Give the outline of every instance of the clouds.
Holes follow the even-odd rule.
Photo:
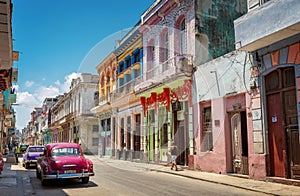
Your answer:
[[[35,83],[32,81],[26,81],[25,84],[26,87],[28,88],[33,87],[31,86]]]
[[[25,84],[28,90],[28,91],[21,92],[23,91],[18,91],[19,90],[19,86],[17,85],[13,87],[17,90],[17,101],[18,106],[16,108],[15,106],[17,122],[16,127],[21,130],[22,129],[26,126],[31,117],[30,118],[30,114],[34,109],[34,107],[42,107],[42,104],[45,98],[50,98],[55,97],[61,94],[69,92],[69,88],[72,81],[72,80],[77,78],[80,74],[78,73],[72,73],[66,76],[65,77],[63,83],[62,83],[58,80],[52,85],[46,86],[38,85],[33,81],[26,81]]]

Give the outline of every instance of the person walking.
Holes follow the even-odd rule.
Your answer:
[[[14,151],[16,160],[17,165],[18,163],[18,159],[20,152],[20,146],[19,148],[18,143],[15,147]]]
[[[172,171],[174,166],[177,172],[178,170],[176,161],[177,155],[177,146],[173,143],[175,142],[172,142],[170,150],[171,152],[171,160],[172,164],[171,169]]]
[[[4,165],[4,160],[1,153],[0,154],[0,175],[2,173]]]

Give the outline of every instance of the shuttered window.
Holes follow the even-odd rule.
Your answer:
[[[201,141],[202,139],[201,146],[201,151],[204,152],[208,151],[212,151],[213,147],[213,141],[212,126],[211,109],[211,107],[207,107],[203,109],[203,117],[202,130],[202,134]]]

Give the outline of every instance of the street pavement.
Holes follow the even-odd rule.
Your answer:
[[[126,170],[141,171],[141,172],[146,171],[161,172],[172,175],[176,175],[197,180],[207,181],[208,182],[230,186],[247,190],[249,190],[272,195],[289,196],[295,196],[300,195],[300,187],[298,186],[289,185],[278,183],[261,181],[238,177],[235,176],[196,171],[193,171],[179,166],[179,171],[171,170],[169,165],[164,165],[149,163],[143,163],[120,160],[111,159],[108,157],[100,157],[92,155],[86,155],[86,157],[90,159],[94,162],[103,162],[111,166]],[[17,171],[23,169],[21,162],[21,158],[19,158],[19,164],[14,163],[11,158],[7,157],[8,155],[3,158],[8,161],[5,164],[4,169],[0,177],[0,195],[9,196],[27,196],[32,195],[31,193],[32,187],[29,178],[19,176]]]
[[[183,168],[179,166],[179,171],[171,170],[169,165],[163,165],[148,163],[142,163],[136,162],[126,161],[125,160],[126,164],[124,164],[124,160],[119,160],[111,159],[107,157],[98,158],[97,156],[87,156],[87,158],[91,159],[93,162],[98,161],[106,162],[108,164],[115,167],[134,170],[138,169],[142,171],[143,170],[147,170],[166,173],[172,175],[176,175],[180,176],[209,182],[213,183],[220,184],[253,191],[272,195],[287,196],[300,196],[300,186],[288,185],[279,183],[269,182],[254,180],[246,178],[229,175],[218,174],[206,172],[195,171]]]

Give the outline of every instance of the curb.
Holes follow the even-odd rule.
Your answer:
[[[154,171],[163,173],[167,173],[170,174],[184,177],[192,179],[199,180],[212,183],[219,184],[227,186],[229,186],[241,189],[252,191],[266,194],[271,195],[278,196],[282,196],[277,194],[276,194],[269,192],[264,191],[250,188],[243,187],[241,186],[235,185],[228,183],[220,182],[212,180],[210,180],[203,178],[195,177],[187,175],[176,173],[166,171],[155,169],[149,169],[149,171]],[[281,195],[283,196],[285,195]]]

